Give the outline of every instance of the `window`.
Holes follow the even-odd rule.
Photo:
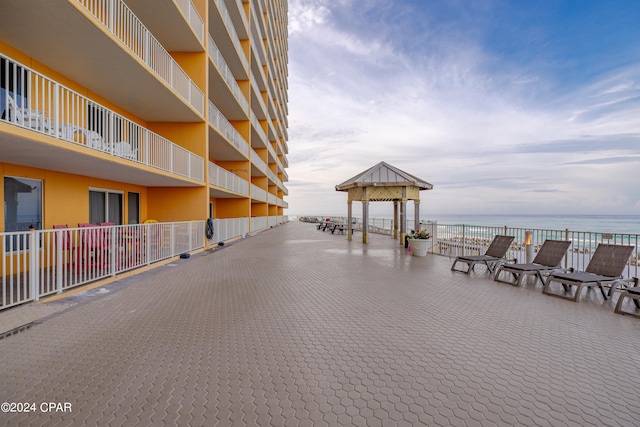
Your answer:
[[[140,197],[139,193],[135,193],[129,192],[127,198],[128,196],[128,224],[140,224]]]
[[[9,232],[16,231],[28,231],[31,225],[36,229],[42,229],[42,192],[43,184],[41,180],[13,177],[4,177],[4,196],[5,208],[4,212],[5,220],[5,231]]]
[[[9,119],[6,111],[7,107],[5,104],[6,100],[5,97],[7,94],[14,99],[18,107],[28,107],[27,98],[28,94],[27,77],[27,70],[20,66],[4,58],[0,57],[0,110],[2,119]]]
[[[89,195],[89,222],[92,224],[99,224],[102,222],[112,222],[118,225],[122,225],[123,211],[123,193],[113,192],[102,190],[90,190]]]
[[[4,215],[5,219],[4,230],[7,232],[28,231],[32,226],[35,229],[42,229],[42,207],[43,181],[25,178],[11,177],[4,177]],[[7,236],[6,244],[8,248],[19,249],[28,249],[28,240],[20,239],[16,236],[12,237],[13,241],[10,241],[10,236]]]

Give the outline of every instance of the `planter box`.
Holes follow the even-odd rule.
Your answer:
[[[428,250],[432,245],[431,239],[410,239],[408,240],[412,255],[415,256],[425,256]]]

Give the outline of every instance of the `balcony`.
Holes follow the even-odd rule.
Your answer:
[[[0,89],[0,122],[25,129],[30,133],[12,131],[7,127],[3,137],[3,161],[35,167],[87,176],[129,182],[147,186],[162,186],[191,185],[184,178],[204,182],[204,159],[134,122],[7,57],[0,55],[0,62],[6,71],[5,76],[15,76],[11,82],[8,78],[0,85],[6,89]],[[38,156],[31,155],[35,151],[39,152]],[[148,168],[132,167],[136,165]],[[55,140],[64,141],[58,144]]]
[[[249,156],[249,145],[246,141],[210,100],[209,107],[208,117],[210,125],[218,132],[209,132],[209,152],[212,157],[218,160],[246,160]]]
[[[234,21],[225,4],[224,0],[213,0],[214,6],[209,6],[209,28],[214,39],[219,42],[217,44],[229,67],[238,80],[246,80],[248,77],[248,60],[245,54],[238,35]],[[238,24],[244,34],[243,39],[247,39],[246,30],[240,20],[239,13],[236,13]]]
[[[266,202],[267,200],[267,191],[261,188],[260,188],[254,184],[251,184],[250,189],[251,187],[251,193],[250,193],[252,200],[258,201],[261,202]]]
[[[204,102],[203,94],[127,6],[120,0],[48,0],[44,3],[39,0],[20,0],[3,6],[0,16],[0,39],[15,47],[43,64],[147,121],[187,122],[202,121]],[[64,47],[64,55],[61,50],[51,47]]]
[[[204,52],[205,33],[204,22],[191,0],[172,0],[168,1],[148,0],[125,0],[128,6],[163,45],[169,52]]]
[[[249,182],[211,162],[209,162],[209,184],[224,190],[227,190],[237,194],[232,194],[214,189],[210,189],[210,193],[211,197],[224,198],[247,196],[249,195]]]
[[[227,64],[224,57],[211,36],[209,36],[209,45],[208,49],[209,55],[216,67],[211,67],[209,75],[211,92],[220,94],[215,98],[219,108],[227,118],[234,120],[246,120],[249,107],[249,103],[239,86],[233,73]],[[219,96],[225,93],[229,93],[229,96]]]

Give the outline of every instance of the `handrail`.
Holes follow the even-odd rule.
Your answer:
[[[204,114],[204,94],[139,19],[122,0],[76,0],[101,23],[164,81],[178,93],[200,113]]]
[[[0,104],[8,113],[0,120],[95,150],[121,158],[200,181],[204,181],[204,159],[142,126],[8,57],[0,54],[6,60],[5,67],[12,72],[5,75],[21,75],[20,84],[12,91],[6,90]],[[5,87],[14,87],[8,82],[3,82]]]
[[[245,139],[233,126],[211,101],[209,99],[209,106],[208,119],[212,126],[216,129],[232,143],[245,157],[249,158],[249,144]]]
[[[231,70],[226,63],[220,51],[210,35],[209,36],[209,55],[220,72],[236,99],[238,101],[245,112],[249,109],[249,104],[238,84]]]

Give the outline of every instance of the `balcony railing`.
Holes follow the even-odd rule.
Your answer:
[[[267,228],[268,226],[268,217],[252,217],[251,220],[251,231],[255,231]]]
[[[250,151],[251,155],[250,159],[253,164],[261,171],[266,174],[267,170],[268,170],[267,165],[262,158],[254,151],[256,150],[251,149]]]
[[[248,61],[246,57],[233,23],[233,21],[227,8],[223,0],[214,0],[214,2],[217,6],[224,21],[226,29],[229,33],[231,40],[242,63],[245,70],[249,69],[248,68]],[[243,8],[240,8],[241,14],[244,18],[244,13]],[[246,26],[246,19],[244,22]]]
[[[179,94],[200,113],[204,115],[204,94],[188,76],[185,72],[122,0],[76,0],[83,6],[119,40],[125,45],[141,60],[148,66],[164,81]]]
[[[5,60],[4,79],[1,83],[4,90],[0,90],[0,120],[95,150],[152,167],[200,181],[204,181],[204,159],[176,144],[124,117],[52,80],[7,57],[0,55]]]
[[[267,201],[267,191],[256,186],[255,184],[251,184],[250,189],[251,187],[251,197],[254,199],[263,201]]]
[[[209,183],[218,187],[232,191],[244,195],[249,195],[249,182],[213,163],[209,161]]]
[[[175,0],[183,14],[184,14],[200,41],[204,44],[204,23],[193,3],[191,0]]]
[[[249,103],[241,90],[235,78],[235,77],[226,63],[221,53],[210,35],[209,36],[209,54],[224,79],[245,113],[249,107]]]
[[[29,301],[35,301],[44,296],[62,292],[77,286],[120,274],[126,271],[154,263],[183,253],[203,248],[205,244],[205,225],[203,221],[180,222],[79,228],[0,233],[0,277],[2,281],[0,291],[0,310]]]
[[[241,218],[221,219],[213,219],[214,227],[214,234],[210,242],[213,243],[221,242],[243,236],[249,233],[249,222],[250,218],[245,217]]]
[[[245,157],[249,158],[249,144],[217,108],[210,100],[209,102],[209,108],[208,117],[210,124],[229,140]]]

